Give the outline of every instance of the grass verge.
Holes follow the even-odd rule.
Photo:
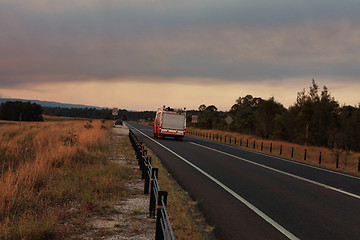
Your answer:
[[[152,159],[152,166],[159,169],[159,185],[161,190],[168,191],[167,209],[174,233],[177,240],[186,240],[190,239],[195,240],[211,240],[215,239],[214,231],[214,227],[207,224],[206,220],[199,208],[197,202],[193,201],[189,195],[171,176],[158,158],[151,150],[147,148],[148,154]]]
[[[75,233],[80,233],[87,230],[84,223],[89,216],[95,214],[101,215],[111,211],[113,203],[126,196],[128,192],[125,182],[134,177],[133,170],[125,166],[121,166],[105,159],[104,154],[108,149],[111,122],[97,121],[63,121],[61,122],[28,123],[5,125],[0,125],[0,161],[1,165],[0,174],[0,239],[8,240],[13,239],[67,239]]]

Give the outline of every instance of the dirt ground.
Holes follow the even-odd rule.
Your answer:
[[[149,210],[149,196],[143,194],[143,183],[139,170],[139,178],[135,178],[127,183],[131,196],[115,204],[113,212],[102,216],[94,216],[90,218],[86,224],[88,229],[90,230],[80,236],[74,236],[74,239],[83,239],[90,240],[94,239],[119,240],[149,240],[155,238],[155,231],[156,223],[155,219],[149,217],[148,208]],[[117,150],[122,139],[122,138],[127,137],[129,131],[126,126],[117,126],[113,128],[113,135],[111,138],[108,159],[122,165],[126,165],[132,168],[136,171],[138,168],[137,162],[133,159],[128,159]]]

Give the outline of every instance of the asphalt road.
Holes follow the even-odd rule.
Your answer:
[[[215,233],[218,239],[307,239],[311,240],[348,239],[360,239],[360,178],[334,172],[238,148],[223,144],[188,136],[182,141],[175,141],[171,139],[154,139],[151,127],[128,122],[129,127],[160,159],[180,185],[189,192],[194,200],[198,201],[210,223],[215,226]]]

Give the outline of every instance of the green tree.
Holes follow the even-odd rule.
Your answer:
[[[211,105],[207,107],[204,104],[199,107],[199,111],[202,107],[203,110],[204,106],[206,108],[202,111],[200,113],[198,117],[198,124],[201,128],[210,129],[214,128],[219,122],[220,121],[220,117],[219,113],[214,105]]]
[[[247,95],[244,97],[239,97],[231,108],[229,112],[234,121],[231,126],[231,129],[237,131],[247,133],[255,133],[256,125],[256,112],[257,108],[261,101],[264,101],[260,98],[255,98],[251,95]]]
[[[305,89],[297,94],[297,99],[295,104],[289,108],[289,114],[294,123],[289,122],[289,127],[293,130],[290,139],[298,143],[313,144],[323,146],[329,146],[331,136],[335,136],[339,130],[338,126],[338,120],[339,104],[330,94],[326,86],[325,85],[319,96],[319,88],[314,79],[313,80],[308,93],[305,92]]]
[[[263,100],[258,104],[256,112],[256,133],[263,138],[267,139],[273,135],[273,133],[275,126],[275,121],[277,117],[285,112],[286,110],[283,105],[275,101],[274,97],[272,97],[268,99],[270,100]]]
[[[42,117],[43,111],[42,106],[34,103],[17,101],[13,102],[11,101],[7,101],[9,102],[2,103],[0,107],[0,119],[6,120],[17,121],[43,121],[43,115]]]

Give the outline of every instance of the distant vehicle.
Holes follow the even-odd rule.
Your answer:
[[[176,139],[182,140],[184,138],[186,130],[186,109],[178,109],[167,107],[166,109],[164,105],[164,107],[160,108],[157,110],[155,119],[154,124],[154,137],[159,138],[168,136],[173,137]]]
[[[119,119],[117,119],[114,124],[114,126],[118,125],[122,126],[123,125],[123,121]]]

